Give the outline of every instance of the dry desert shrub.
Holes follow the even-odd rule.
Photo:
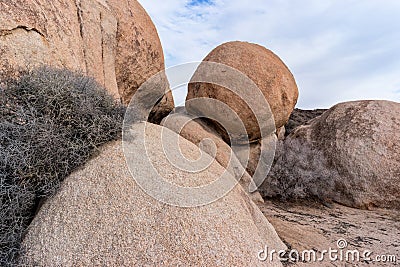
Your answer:
[[[23,71],[17,79],[6,78],[1,80],[0,85],[0,197],[1,201],[0,218],[0,266],[14,266],[18,255],[20,243],[27,227],[32,219],[41,199],[51,196],[56,191],[60,184],[72,171],[86,162],[96,151],[99,146],[109,141],[114,140],[120,136],[124,112],[124,108],[118,103],[93,79],[65,69],[56,69],[48,67],[41,67],[34,70]]]
[[[277,144],[277,148],[274,163],[268,176],[263,185],[261,190],[263,195],[267,197],[277,197],[286,200],[298,199],[315,198],[323,201],[327,201],[331,199],[334,193],[335,181],[339,175],[335,169],[331,167],[322,151],[315,149],[312,145],[303,143],[296,139],[288,139],[281,141]]]

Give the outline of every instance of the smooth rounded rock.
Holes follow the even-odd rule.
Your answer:
[[[275,120],[275,127],[278,129],[286,124],[292,111],[297,102],[298,96],[298,89],[294,77],[288,68],[277,55],[264,47],[256,44],[236,41],[222,44],[209,53],[203,61],[224,64],[237,70],[252,80],[262,93],[265,99],[260,99],[257,95],[249,96],[257,98],[251,100],[261,102],[267,100]],[[228,105],[232,110],[236,112],[244,123],[250,141],[259,140],[262,135],[260,131],[259,124],[254,114],[254,107],[249,107],[244,100],[244,97],[237,94],[228,88],[206,82],[191,82],[188,87],[188,92],[186,106],[187,111],[192,114],[201,115],[208,118],[214,113],[223,113],[224,111],[217,108],[212,109],[196,106],[196,102],[191,102],[187,100],[204,97],[216,99]],[[232,118],[227,118],[227,124]],[[224,73],[217,73],[223,77]],[[221,122],[222,125],[226,122]]]

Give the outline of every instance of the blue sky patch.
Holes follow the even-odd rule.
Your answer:
[[[195,6],[208,5],[212,5],[214,4],[213,0],[192,0],[186,5],[189,7]]]

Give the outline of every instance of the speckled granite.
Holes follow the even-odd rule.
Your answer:
[[[260,262],[257,258],[257,253],[266,245],[280,249],[286,248],[277,235],[274,229],[261,212],[238,185],[224,197],[208,205],[194,208],[183,208],[166,205],[150,197],[138,187],[128,170],[120,141],[106,145],[98,156],[67,178],[59,192],[45,203],[32,223],[23,243],[25,250],[24,263],[42,266],[261,266],[266,266],[266,262]],[[198,174],[190,174],[167,164],[162,149],[151,149],[151,158],[160,160],[152,162],[164,173],[170,173],[169,179],[195,184],[199,180],[212,181],[224,170],[215,160],[205,171]],[[149,125],[147,136],[150,146],[156,148],[162,126]],[[185,155],[194,153],[198,147],[179,136],[181,150]],[[279,261],[267,266],[282,266]],[[176,134],[167,129],[167,137]],[[136,157],[146,157],[145,153]]]

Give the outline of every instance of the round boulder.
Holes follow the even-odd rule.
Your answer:
[[[263,95],[268,102],[271,110],[274,117],[276,130],[280,128],[286,124],[292,111],[297,102],[298,96],[298,89],[294,77],[288,68],[277,55],[260,45],[244,42],[235,41],[222,44],[209,53],[203,61],[223,64],[237,70],[250,78],[261,91]],[[233,111],[237,113],[244,124],[250,141],[261,139],[261,132],[256,118],[254,115],[255,109],[247,105],[242,96],[236,94],[228,88],[218,85],[205,82],[191,82],[188,87],[188,92],[186,106],[187,111],[190,113],[203,116],[208,118],[212,117],[213,113],[223,113],[223,111],[209,108],[205,108],[187,100],[198,98],[212,98],[222,102],[229,106]],[[262,103],[256,95],[252,96],[254,101]],[[227,118],[228,121],[232,119]]]

